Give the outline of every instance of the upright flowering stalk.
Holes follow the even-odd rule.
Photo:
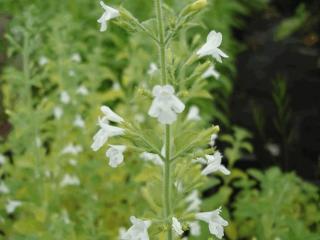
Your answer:
[[[146,218],[137,218],[133,216],[130,219],[132,226],[126,230],[121,228],[120,239],[143,240],[163,238],[157,236],[161,230],[168,240],[183,238],[186,229],[190,229],[190,234],[198,237],[201,233],[200,221],[207,222],[211,234],[221,239],[224,234],[224,227],[229,224],[220,216],[221,208],[212,211],[200,212],[202,202],[200,197],[201,193],[194,187],[202,184],[210,175],[218,172],[227,175],[231,172],[222,164],[223,156],[216,150],[215,142],[219,128],[214,126],[204,130],[199,128],[201,122],[200,111],[197,106],[189,104],[184,97],[195,88],[180,83],[179,78],[183,81],[189,77],[184,74],[188,70],[194,79],[195,84],[212,76],[218,78],[219,74],[211,63],[199,64],[195,71],[191,69],[184,69],[180,76],[176,77],[172,73],[167,64],[167,49],[174,37],[192,18],[198,12],[207,5],[207,0],[198,0],[186,6],[177,17],[174,22],[167,27],[163,10],[163,0],[154,0],[157,31],[152,31],[139,22],[133,15],[123,8],[115,9],[101,2],[104,13],[98,21],[101,25],[101,31],[105,31],[107,27],[107,22],[118,17],[118,23],[123,26],[128,27],[130,31],[139,31],[147,34],[154,41],[158,48],[159,63],[151,63],[147,75],[157,80],[158,72],[160,73],[160,80],[150,89],[141,89],[140,93],[148,96],[151,101],[148,113],[150,122],[154,124],[160,124],[161,128],[155,127],[151,136],[143,132],[144,127],[140,128],[138,122],[132,122],[123,118],[106,106],[101,107],[102,117],[98,121],[99,131],[94,135],[91,147],[96,152],[109,142],[105,155],[109,160],[110,167],[114,168],[124,166],[126,152],[136,152],[138,157],[147,164],[152,163],[155,168],[161,169],[162,178],[155,177],[154,181],[160,181],[162,202],[153,200],[153,195],[158,196],[157,190],[153,188],[152,192],[144,193],[152,209]],[[205,44],[196,51],[189,59],[193,59],[197,55],[199,59],[208,56],[221,63],[223,58],[229,57],[220,48],[222,41],[222,34],[212,30],[208,36]],[[187,60],[179,65],[192,67],[193,62]],[[161,144],[156,144],[152,141],[152,137],[160,139]],[[187,105],[190,106],[187,114],[183,113]]]

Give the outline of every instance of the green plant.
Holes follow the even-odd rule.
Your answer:
[[[313,185],[303,181],[294,174],[284,174],[277,168],[271,168],[264,173],[257,170],[249,170],[249,177],[239,180],[235,185],[243,190],[238,195],[234,204],[235,209],[234,214],[234,218],[239,238],[244,238],[255,237],[262,240],[266,239],[318,239],[320,223],[319,204],[319,189]]]

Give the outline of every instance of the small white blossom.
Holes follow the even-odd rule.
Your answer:
[[[82,146],[78,145],[75,145],[71,143],[67,145],[61,152],[61,154],[68,154],[75,155],[79,154],[83,150]]]
[[[118,10],[115,9],[108,6],[102,1],[100,1],[100,4],[104,11],[103,15],[96,21],[101,24],[100,32],[101,31],[102,32],[107,30],[107,22],[112,19],[118,17],[120,15]]]
[[[6,208],[6,212],[9,214],[10,214],[14,213],[16,208],[22,205],[22,202],[21,201],[13,200],[9,200],[6,205],[5,208]]]
[[[145,161],[149,161],[155,164],[156,165],[163,166],[164,163],[163,162],[160,156],[157,154],[146,152],[144,152],[140,154],[140,157]]]
[[[108,124],[102,123],[100,123],[100,127],[101,127],[98,132],[97,132],[93,138],[93,142],[91,146],[91,147],[93,151],[97,151],[106,143],[110,136],[111,137],[116,136],[120,136],[124,134],[124,129],[117,127],[112,126]]]
[[[75,62],[80,63],[82,59],[81,60],[81,55],[78,53],[73,53],[71,56],[71,60]]]
[[[69,103],[71,99],[69,95],[66,91],[64,91],[60,93],[60,101],[65,104],[68,104]]]
[[[42,56],[39,58],[39,62],[38,62],[40,66],[43,66],[47,64],[48,63],[48,59],[44,56]]]
[[[205,79],[210,77],[212,76],[217,79],[219,79],[220,75],[219,72],[217,72],[213,64],[212,66],[211,66],[203,73],[202,78],[206,78]]]
[[[172,228],[179,236],[183,234],[183,232],[181,224],[178,220],[177,218],[173,217],[172,218]]]
[[[199,192],[196,190],[192,191],[185,199],[187,203],[189,203],[189,205],[187,209],[188,212],[197,211],[201,210],[200,209],[200,206],[202,202],[200,198],[199,197]]]
[[[78,177],[77,176],[73,176],[68,174],[65,174],[61,182],[60,181],[60,185],[61,187],[70,186],[78,186],[80,185],[80,181]]]
[[[193,236],[200,236],[201,232],[201,228],[199,223],[198,221],[194,221],[189,223],[190,230],[190,234]]]
[[[117,127],[109,125],[109,121],[120,123],[124,121],[120,116],[113,112],[110,108],[106,106],[101,106],[101,110],[104,114],[104,115],[101,120],[100,118],[98,122],[98,123],[100,127],[99,131],[97,132],[93,138],[93,142],[91,146],[93,150],[93,151],[97,151],[106,143],[110,136],[111,137],[116,136],[120,136],[124,134],[124,129]]]
[[[77,92],[77,94],[85,96],[88,95],[89,92],[87,88],[83,85],[82,85],[79,87],[78,88],[76,92]]]
[[[116,168],[117,167],[123,162],[124,158],[123,153],[126,149],[126,146],[122,145],[108,145],[111,147],[106,151],[106,155],[109,159],[109,164],[112,168]]]
[[[119,240],[125,239],[124,238],[124,237],[126,233],[127,230],[125,229],[127,228],[121,227],[119,229]]]
[[[197,54],[200,58],[202,57],[211,55],[214,58],[219,62],[223,62],[222,61],[221,57],[227,58],[228,57],[223,51],[219,49],[220,44],[221,46],[222,38],[222,34],[219,32],[212,31],[208,34],[207,41],[197,52]]]
[[[63,209],[62,214],[62,218],[63,222],[67,225],[71,223],[68,212],[66,211],[68,210]]]
[[[191,106],[187,115],[187,120],[193,121],[197,121],[201,120],[201,118],[199,114],[200,112],[199,108],[196,106]]]
[[[121,240],[149,240],[148,229],[150,227],[151,223],[151,221],[147,220],[142,220],[137,218],[131,215],[130,220],[132,224],[132,225],[123,235]]]
[[[211,212],[205,212],[197,213],[196,215],[196,219],[204,221],[208,223],[209,225],[209,229],[210,233],[214,235],[220,239],[224,236],[224,231],[223,227],[228,226],[228,222],[221,217],[220,215],[221,211],[221,207]]]
[[[280,152],[280,148],[279,145],[272,143],[267,143],[265,147],[268,151],[273,157],[277,157],[279,156],[281,151]]]
[[[104,114],[103,119],[102,117],[102,121],[108,120],[113,122],[120,123],[124,121],[123,118],[122,118],[117,114],[111,110],[108,106],[103,106],[100,108],[101,110]]]
[[[121,90],[121,86],[118,82],[114,82],[112,86],[112,90],[117,91]]]
[[[74,119],[73,125],[80,128],[84,128],[85,127],[85,123],[82,117],[80,116],[82,115],[76,115],[75,120]]]
[[[152,76],[153,75],[159,70],[156,64],[155,63],[151,63],[149,66],[148,72],[147,70],[148,75]]]
[[[11,191],[9,189],[4,182],[1,182],[0,187],[0,194],[7,194]]]
[[[215,155],[206,155],[207,162],[207,166],[203,169],[202,174],[203,175],[207,175],[214,172],[219,171],[226,175],[229,175],[230,173],[230,172],[226,167],[221,164],[222,158],[221,152],[217,151],[213,154]]]
[[[158,118],[158,121],[163,124],[172,124],[177,118],[177,114],[183,112],[183,111],[185,107],[184,103],[178,98],[174,95],[175,90],[174,90],[173,86],[169,85],[162,86],[158,85],[156,85],[153,89],[152,93],[154,97],[154,99],[150,108],[148,114],[152,117]]]
[[[71,68],[68,72],[68,74],[70,77],[74,77],[76,74],[76,72],[72,69]]]
[[[0,154],[0,166],[5,164],[6,161],[6,157],[4,155]]]
[[[55,118],[59,120],[62,116],[63,114],[63,109],[60,107],[58,106],[53,109],[53,114]]]
[[[70,159],[69,162],[70,165],[75,166],[77,165],[77,161],[74,159]]]
[[[210,145],[212,147],[214,147],[216,140],[218,136],[217,134],[212,134],[210,138],[209,146]]]

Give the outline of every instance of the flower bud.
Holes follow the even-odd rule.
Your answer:
[[[197,0],[197,1],[191,4],[190,7],[190,11],[199,11],[203,9],[207,4],[207,0]]]
[[[207,4],[207,0],[198,0],[193,3],[186,6],[182,12],[183,17],[184,16],[195,13],[203,9]]]

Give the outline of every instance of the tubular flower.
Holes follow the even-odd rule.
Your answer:
[[[214,172],[219,171],[226,175],[229,175],[230,173],[230,172],[226,167],[221,164],[222,156],[220,152],[218,151],[217,151],[213,154],[215,155],[206,155],[207,162],[207,166],[203,169],[202,174],[203,175],[207,175]]]
[[[110,145],[110,148],[107,150],[106,155],[109,159],[109,164],[112,168],[116,168],[117,167],[123,162],[124,158],[123,153],[126,149],[126,146],[122,145]]]
[[[223,227],[228,226],[228,222],[221,217],[220,215],[221,211],[221,207],[211,212],[205,212],[197,213],[196,215],[196,219],[204,221],[208,223],[209,225],[209,229],[210,233],[214,235],[220,239],[224,236],[224,231]]]
[[[200,111],[199,108],[196,106],[191,106],[187,115],[187,120],[193,121],[197,121],[201,120],[200,113],[199,115]]]
[[[118,17],[120,15],[118,10],[115,9],[106,5],[103,1],[100,1],[100,4],[104,11],[103,15],[96,21],[101,24],[101,26],[100,31],[103,32],[107,30],[107,22],[112,19]]]
[[[14,213],[16,208],[21,206],[22,204],[22,202],[21,201],[13,200],[9,200],[6,205],[5,208],[7,213],[10,214]]]
[[[228,57],[223,51],[219,49],[220,44],[221,46],[222,38],[222,34],[219,32],[212,31],[208,34],[207,41],[197,52],[197,55],[201,58],[205,56],[210,56],[210,55],[214,58],[219,62],[221,63],[222,62],[222,58],[220,57],[228,58]]]
[[[177,218],[173,217],[172,218],[172,228],[179,236],[183,234],[183,232],[181,224],[178,220]]]
[[[200,206],[202,202],[200,198],[199,197],[199,192],[196,190],[192,191],[185,199],[187,203],[189,203],[189,205],[187,209],[188,212],[197,211],[201,210],[200,209]]]
[[[202,78],[206,78],[204,79],[208,78],[212,76],[217,79],[219,79],[220,75],[215,68],[214,65],[212,65],[203,73]]]
[[[121,240],[149,240],[148,231],[147,231],[151,224],[151,221],[147,220],[145,221],[137,218],[133,216],[131,216],[130,219],[132,226],[124,233],[123,233],[121,237],[122,237]]]
[[[154,99],[148,113],[151,117],[153,117],[157,118],[160,123],[165,124],[172,124],[177,118],[177,114],[183,112],[183,111],[185,107],[184,103],[177,97],[174,94],[175,90],[174,90],[173,86],[169,85],[162,86],[158,85],[156,85],[153,89],[152,93],[154,97]]]
[[[124,129],[117,127],[109,125],[109,121],[115,122],[119,123],[124,121],[123,120],[120,116],[113,112],[110,108],[106,106],[101,106],[101,110],[104,114],[103,119],[99,119],[98,124],[100,127],[99,131],[94,135],[93,140],[91,147],[93,151],[97,151],[106,143],[109,138],[110,137],[123,135],[124,133]]]
[[[199,223],[198,221],[194,221],[189,223],[190,230],[190,234],[193,236],[200,236],[201,232],[201,228]]]

